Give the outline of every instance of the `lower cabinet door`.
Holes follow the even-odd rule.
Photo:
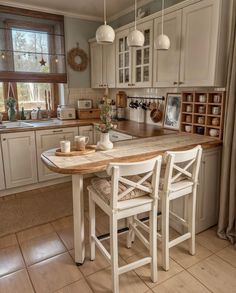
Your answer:
[[[3,164],[2,154],[1,143],[0,144],[0,190],[4,190],[5,188],[5,178]]]
[[[37,166],[36,157],[35,136],[34,132],[23,132],[19,133],[13,133],[5,134],[1,135],[1,139],[4,165],[5,174],[6,188],[10,188],[22,186],[35,183],[37,182]]]
[[[55,173],[51,171],[42,163],[41,159],[41,155],[44,151],[55,148],[60,148],[60,141],[64,140],[68,140],[71,141],[71,145],[73,145],[75,136],[78,135],[78,127],[69,127],[71,128],[66,128],[47,130],[36,131],[36,137],[37,153],[38,169],[38,173],[39,181],[41,182],[53,179],[60,178],[67,175],[64,175],[56,173]]]

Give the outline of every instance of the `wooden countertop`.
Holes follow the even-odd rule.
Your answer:
[[[104,171],[110,162],[128,162],[145,160],[164,153],[170,150],[181,150],[188,149],[200,144],[205,149],[215,147],[221,145],[220,141],[214,138],[204,136],[195,134],[175,133],[159,137],[140,138],[138,139],[128,140],[125,142],[120,142],[114,143],[114,149],[107,151],[100,151],[86,155],[73,157],[59,157],[55,156],[55,149],[44,152],[41,156],[41,158],[45,165],[51,170],[57,173],[68,174],[87,174],[102,171]]]
[[[167,130],[155,125],[153,125],[131,121],[125,120],[127,121],[119,121],[114,123],[117,124],[117,131],[137,137],[145,137],[160,136],[173,133],[177,131]],[[0,134],[7,133],[23,132],[30,131],[44,130],[51,129],[85,126],[97,124],[101,121],[98,119],[76,120],[68,120],[62,121],[55,119],[58,124],[44,125],[40,124],[43,122],[48,122],[43,120],[36,122],[38,121],[21,121],[24,122],[32,123],[35,125],[31,127],[11,128],[6,128],[0,129]]]

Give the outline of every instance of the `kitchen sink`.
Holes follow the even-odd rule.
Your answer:
[[[27,122],[27,124],[33,127],[47,126],[54,125],[61,125],[61,121],[60,120],[52,119],[50,120],[45,120],[37,121],[33,121]]]
[[[18,121],[14,122],[10,122],[6,121],[8,122],[3,122],[0,126],[0,130],[1,128],[5,129],[18,128],[33,127],[33,126],[26,122]]]

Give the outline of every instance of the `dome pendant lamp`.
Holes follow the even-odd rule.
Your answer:
[[[142,47],[144,44],[144,36],[142,32],[138,30],[137,31],[136,25],[137,5],[137,0],[135,0],[135,23],[134,30],[131,32],[129,34],[127,38],[127,43],[129,47]]]
[[[112,44],[114,41],[115,37],[115,33],[112,27],[108,25],[107,26],[106,19],[106,0],[104,0],[104,24],[99,27],[96,32],[96,37],[97,43],[104,45],[108,44]]]
[[[162,24],[161,22],[162,28],[162,34],[158,36],[154,43],[154,46],[156,50],[168,50],[170,47],[170,40],[168,36],[163,33],[164,27],[164,0],[162,0]]]

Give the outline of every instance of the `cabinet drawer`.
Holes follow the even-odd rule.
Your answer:
[[[101,110],[99,109],[91,109],[87,110],[78,110],[78,118],[81,119],[99,119],[100,117]]]

